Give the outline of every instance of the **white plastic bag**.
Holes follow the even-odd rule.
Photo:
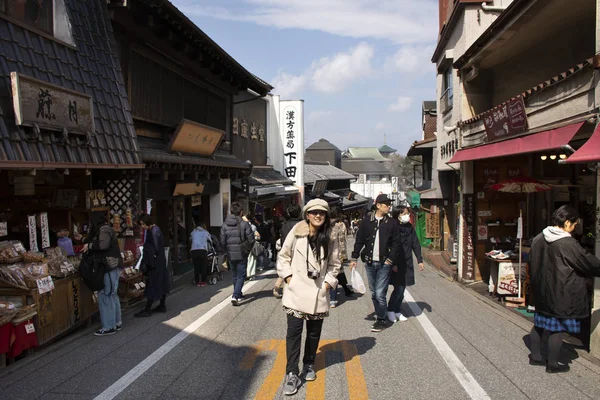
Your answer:
[[[352,268],[351,273],[351,284],[353,291],[361,294],[365,294],[366,292],[366,287],[362,278],[358,271],[357,272],[356,268]]]

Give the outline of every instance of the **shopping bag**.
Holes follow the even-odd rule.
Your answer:
[[[256,273],[257,258],[252,254],[250,254],[248,258],[247,265],[247,272],[246,276],[249,278],[254,276]]]
[[[361,276],[356,269],[357,268],[352,268],[351,275],[351,284],[353,291],[361,294],[365,294],[366,292],[366,287],[363,280]]]

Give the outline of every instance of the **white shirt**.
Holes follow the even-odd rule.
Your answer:
[[[377,217],[376,215],[377,225],[377,229],[374,241],[373,250],[373,258],[372,256],[373,261],[380,261],[379,231],[379,225],[383,217]]]

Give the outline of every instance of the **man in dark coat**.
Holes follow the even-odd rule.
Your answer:
[[[290,231],[291,231],[296,224],[302,220],[301,217],[302,208],[298,204],[293,204],[287,207],[285,218],[287,220],[281,225],[280,232],[279,247],[281,247]],[[283,285],[284,280],[282,278],[278,278],[275,283],[273,290],[274,297],[278,298],[282,297],[280,290]]]
[[[375,203],[376,211],[367,215],[361,222],[356,237],[355,245],[351,257],[350,268],[356,267],[356,259],[360,256],[365,265],[368,280],[377,320],[371,327],[371,332],[381,332],[386,326],[387,301],[386,297],[392,265],[395,265],[399,255],[400,249],[399,226],[388,216],[392,202],[385,193],[377,196]]]
[[[230,209],[230,213],[225,220],[221,228],[221,245],[226,251],[228,255],[229,267],[232,272],[234,291],[231,301],[234,306],[239,305],[239,302],[243,297],[242,289],[246,275],[247,260],[249,254],[243,249],[243,243],[248,242],[249,246],[255,243],[254,234],[250,224],[242,219],[242,214],[243,208],[239,202],[233,202]]]
[[[410,211],[408,207],[404,206],[399,206],[393,213],[393,218],[399,225],[401,244],[400,256],[396,265],[392,266],[392,272],[390,278],[390,283],[394,288],[388,304],[388,310],[387,315],[389,320],[393,322],[406,321],[407,319],[401,312],[401,305],[404,299],[404,293],[407,286],[411,286],[415,284],[415,274],[413,260],[413,252],[417,259],[419,270],[423,271],[424,267],[421,247],[415,230],[410,221]]]
[[[530,333],[531,349],[528,362],[532,365],[546,365],[546,372],[551,373],[567,372],[571,368],[566,364],[559,364],[558,359],[563,339],[563,332],[579,333],[581,329],[581,320],[590,316],[590,295],[586,286],[588,277],[600,277],[600,260],[585,250],[571,235],[580,221],[577,210],[571,206],[565,205],[556,210],[552,216],[553,226],[549,226],[533,239],[530,255],[530,274],[535,306],[534,325]],[[541,342],[547,338],[548,342],[548,360],[546,364],[541,355]],[[545,336],[546,331],[549,335]]]

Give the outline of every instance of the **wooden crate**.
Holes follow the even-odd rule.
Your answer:
[[[39,344],[42,345],[81,325],[88,323],[95,310],[91,292],[81,280],[78,273],[62,279],[54,279],[55,289],[49,293],[39,294],[36,288],[27,291],[9,288],[0,288],[0,297],[20,297],[23,304],[36,304],[37,315],[34,319],[35,326]]]

